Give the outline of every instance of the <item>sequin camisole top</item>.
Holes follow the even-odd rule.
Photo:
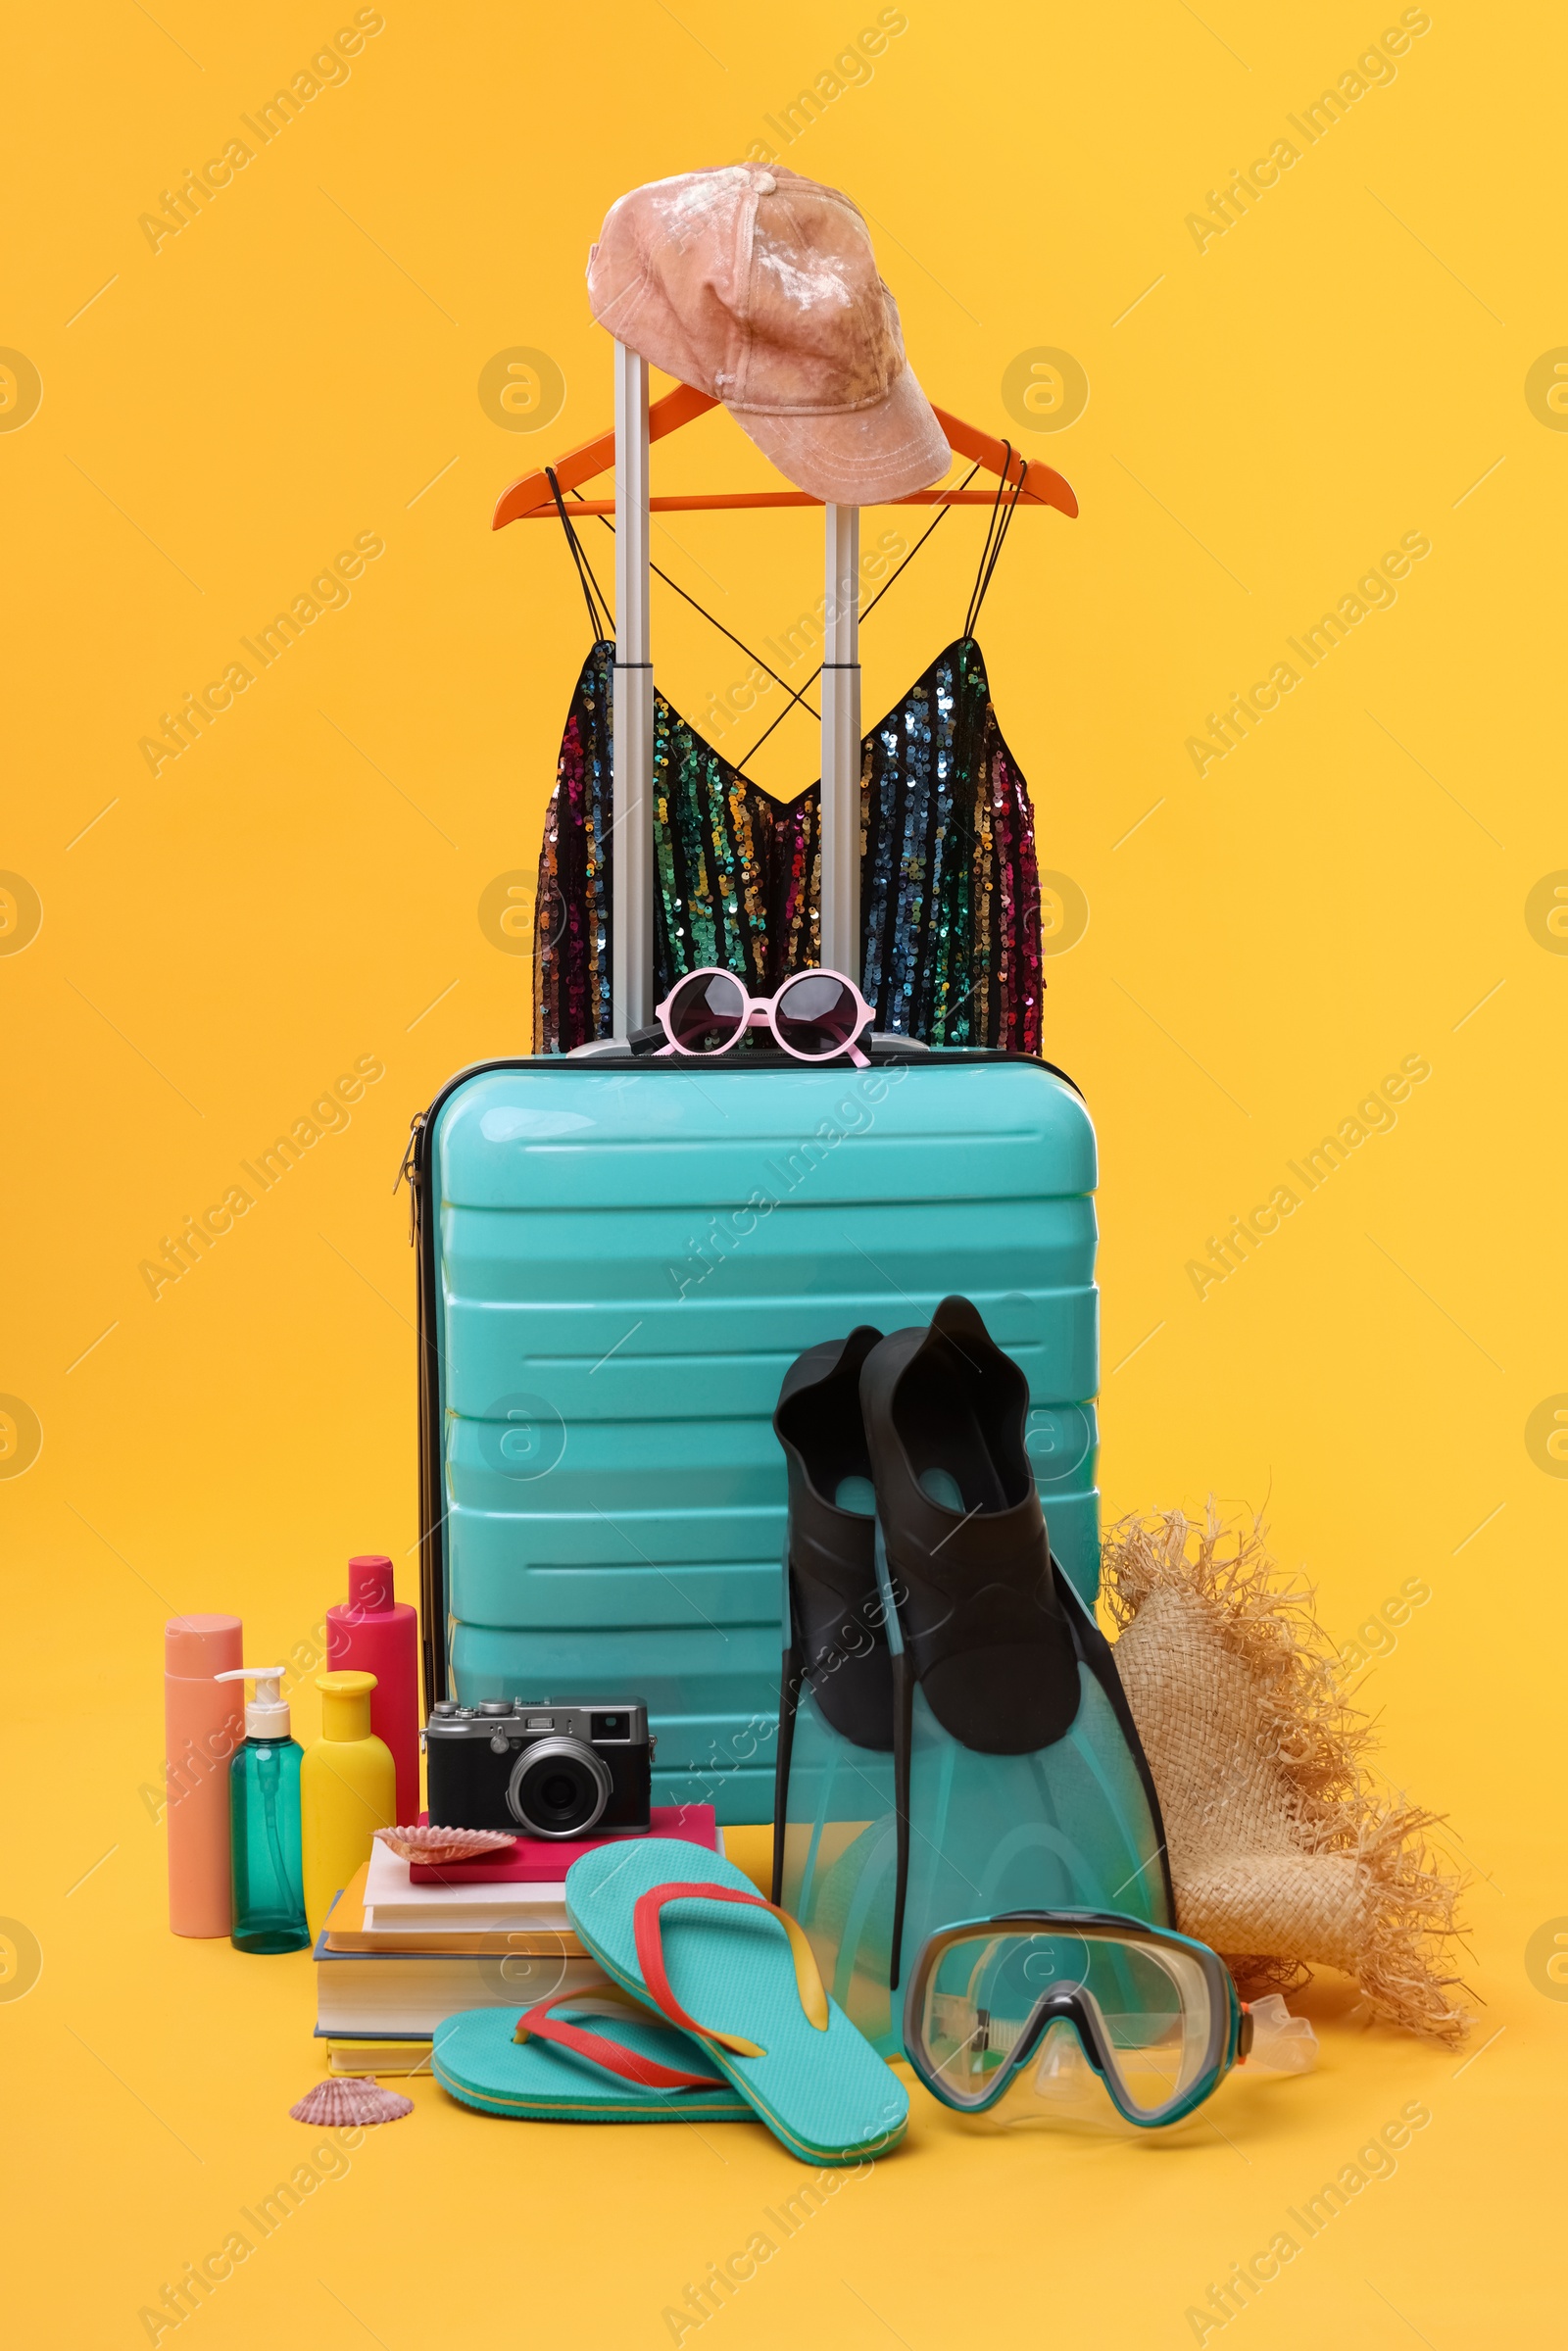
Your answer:
[[[966,635],[950,644],[861,742],[860,983],[880,1029],[937,1046],[990,1046],[1037,1054],[1041,1038],[1041,918],[1033,817],[1027,785],[1001,734],[978,642]],[[757,995],[770,994],[792,971],[819,961],[820,791],[816,783],[791,802],[776,800],[724,759],[656,690],[654,730],[656,1002],[693,968],[729,968]],[[570,701],[539,861],[535,925],[535,1053],[564,1052],[610,1034],[613,838],[611,818],[612,643],[601,637],[587,655]]]

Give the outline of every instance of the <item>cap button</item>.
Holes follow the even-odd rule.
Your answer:
[[[775,179],[770,173],[764,172],[758,179],[755,184],[757,193],[760,195],[776,192],[777,183]]]

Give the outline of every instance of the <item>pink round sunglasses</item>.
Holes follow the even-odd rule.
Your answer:
[[[854,983],[842,974],[814,966],[790,977],[770,999],[752,998],[732,972],[707,966],[680,979],[656,1011],[668,1041],[654,1057],[681,1054],[696,1057],[716,1055],[730,1051],[751,1028],[766,1028],[784,1053],[807,1062],[824,1061],[846,1053],[858,1068],[869,1066],[856,1040],[874,1022],[874,1012]]]

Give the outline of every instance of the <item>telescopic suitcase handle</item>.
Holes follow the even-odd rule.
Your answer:
[[[617,340],[614,349],[615,514],[615,662],[612,690],[612,831],[613,836],[612,896],[612,1032],[623,1040],[654,1018],[654,693],[650,618],[649,363]],[[859,974],[860,676],[858,648],[859,508],[825,506],[825,621],[821,687],[820,960],[828,969]]]

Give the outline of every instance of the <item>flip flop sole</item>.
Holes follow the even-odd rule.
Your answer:
[[[722,2083],[710,2090],[650,2088],[626,2082],[555,2045],[535,2038],[519,2045],[513,2037],[516,2019],[510,2010],[482,2009],[460,2013],[442,2023],[432,2042],[432,2074],[453,2098],[477,2111],[514,2119],[545,2121],[676,2123],[756,2121],[754,2109],[737,2091]],[[594,2032],[662,2064],[670,2064],[673,2035],[667,2029],[619,2016],[609,2018],[594,2014],[580,2020]]]
[[[831,2164],[889,2151],[903,2137],[908,2119],[908,2093],[835,2002],[829,2001],[827,2030],[815,2028],[804,2013],[789,1943],[777,1920],[761,1909],[689,1896],[662,1911],[663,1957],[673,1997],[701,2026],[737,2034],[760,2044],[762,2055],[743,2058],[705,2036],[697,2043],[792,2153],[808,2162]],[[641,1893],[669,1882],[710,1882],[756,1897],[756,1887],[734,1865],[706,1849],[676,1839],[633,1848],[631,1840],[583,1856],[566,1875],[566,1905],[573,1929],[612,1980],[651,2008],[654,2004],[637,1957],[633,1912]]]

